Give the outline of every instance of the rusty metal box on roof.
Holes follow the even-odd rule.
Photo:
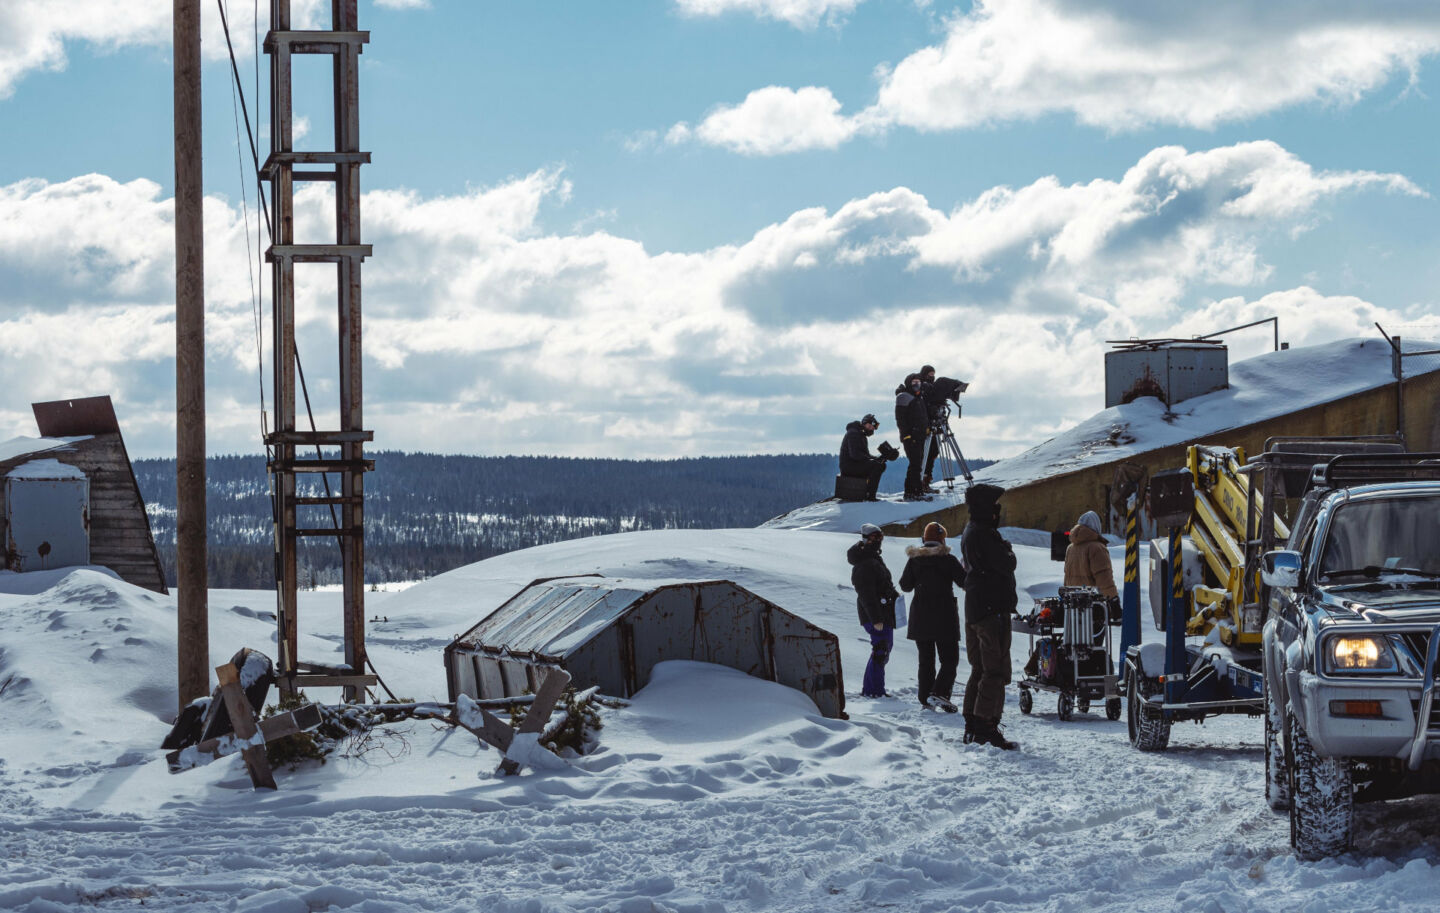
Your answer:
[[[1154,340],[1129,344],[1105,354],[1106,390],[1106,408],[1127,403],[1144,396],[1154,396],[1169,406],[1190,398],[1228,387],[1228,353],[1225,346],[1214,342],[1175,340]]]
[[[730,581],[628,581],[588,576],[539,580],[526,587],[445,648],[445,660],[451,700],[462,693],[478,700],[514,696],[536,688],[547,667],[565,667],[577,687],[599,686],[603,693],[626,698],[645,686],[656,663],[681,659],[722,664],[799,690],[811,697],[825,717],[841,717],[845,700],[837,637]]]

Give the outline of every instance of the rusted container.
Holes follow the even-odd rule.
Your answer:
[[[657,662],[682,659],[720,664],[800,690],[812,698],[825,717],[843,717],[844,697],[838,637],[730,581],[630,581],[594,576],[537,579],[450,644],[444,654],[451,701],[462,693],[478,700],[519,695],[536,688],[547,666],[565,667],[578,688],[597,686],[606,694],[628,698],[646,685]]]

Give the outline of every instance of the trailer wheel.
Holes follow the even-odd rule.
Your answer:
[[[1057,703],[1057,714],[1060,721],[1069,721],[1073,718],[1074,706],[1074,700],[1073,696],[1065,692],[1060,692]]]
[[[1264,723],[1265,745],[1265,799],[1271,809],[1278,812],[1289,810],[1291,797],[1284,734],[1284,716],[1277,704],[1266,676],[1264,683],[1265,718]]]
[[[1122,702],[1119,697],[1105,699],[1105,714],[1108,721],[1119,721],[1122,710]]]
[[[1291,800],[1289,809],[1291,844],[1300,859],[1311,861],[1332,857],[1348,851],[1353,833],[1353,782],[1350,760],[1320,756],[1297,720],[1290,714],[1287,721],[1289,757],[1287,767]]]
[[[1128,732],[1131,743],[1137,750],[1148,752],[1163,751],[1168,747],[1171,725],[1160,713],[1144,705],[1148,696],[1159,693],[1159,683],[1144,677],[1136,670],[1130,674],[1127,689],[1127,713]]]
[[[1023,688],[1019,689],[1018,702],[1020,712],[1027,715],[1031,714],[1033,707],[1033,696],[1029,689]]]

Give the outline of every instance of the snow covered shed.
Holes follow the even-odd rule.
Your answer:
[[[0,569],[23,571],[83,564],[106,566],[127,582],[160,593],[167,592],[148,517],[109,396],[32,404],[40,438],[22,437],[0,442]]]
[[[647,684],[653,667],[661,661],[683,659],[724,665],[805,692],[826,717],[842,717],[844,705],[840,652],[837,637],[730,581],[628,581],[592,575],[535,580],[454,641],[444,650],[450,700],[462,693],[478,700],[514,696],[536,689],[546,666],[565,667],[577,688],[597,686],[606,694],[628,698]]]

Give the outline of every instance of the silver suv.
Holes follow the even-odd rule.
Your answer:
[[[1315,468],[1315,483],[1300,504],[1287,549],[1263,555],[1262,578],[1271,590],[1263,633],[1267,801],[1275,810],[1289,810],[1292,844],[1300,858],[1318,859],[1348,850],[1354,827],[1353,804],[1440,791],[1440,714],[1432,710],[1440,635],[1440,466],[1429,453],[1404,459],[1357,461],[1341,458]]]

